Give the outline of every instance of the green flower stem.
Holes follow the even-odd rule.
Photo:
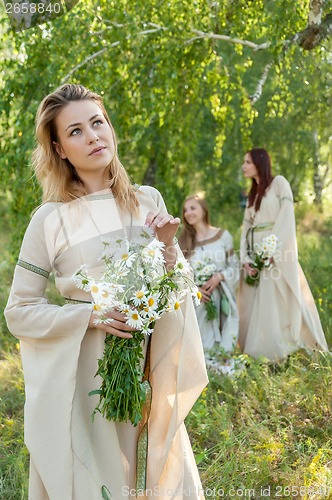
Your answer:
[[[142,409],[145,399],[145,395],[142,389],[142,383],[143,373],[141,369],[141,361],[144,357],[142,348],[145,337],[144,333],[138,331],[133,333],[133,339],[123,339],[112,335],[106,336],[103,357],[98,360],[98,369],[97,374],[103,379],[100,390],[91,391],[89,395],[99,394],[99,401],[93,413],[93,417],[98,412],[102,414],[108,420],[131,422],[135,427],[142,418]]]

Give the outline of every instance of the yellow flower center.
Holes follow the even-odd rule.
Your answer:
[[[132,319],[135,321],[136,321],[140,318],[139,317],[137,313],[133,313],[132,315]]]
[[[101,310],[101,306],[98,304],[94,304],[93,308],[96,312],[97,311]]]
[[[198,299],[201,299],[202,297],[202,295],[200,291],[198,291],[197,294],[196,293]]]
[[[177,300],[174,305],[174,309],[177,310],[180,308],[180,304]]]
[[[143,291],[140,291],[136,292],[136,296],[139,300],[140,299],[144,297],[144,293]]]
[[[98,286],[94,285],[91,287],[91,291],[94,293],[97,293],[98,291]]]
[[[107,298],[109,295],[107,291],[104,291],[102,295],[104,298]]]
[[[148,301],[148,304],[150,307],[154,305],[155,301],[154,298],[150,297]]]
[[[129,256],[126,252],[125,254],[122,255],[121,259],[123,260],[127,260]]]
[[[153,250],[149,250],[148,254],[151,256],[154,256],[155,255],[155,251]]]

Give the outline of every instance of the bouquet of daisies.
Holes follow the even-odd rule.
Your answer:
[[[144,340],[153,332],[155,323],[163,314],[178,310],[185,294],[190,292],[195,302],[199,303],[201,295],[197,288],[190,278],[191,270],[189,263],[183,258],[179,259],[172,270],[166,271],[163,253],[164,244],[151,236],[150,232],[144,228],[135,242],[124,239],[104,242],[103,260],[106,268],[102,277],[97,281],[90,276],[85,265],[78,269],[73,277],[77,287],[91,294],[93,301],[93,309],[97,317],[96,323],[112,323],[107,313],[114,310],[124,313],[127,324],[133,327],[133,338],[126,339],[110,335],[106,336],[103,358],[98,360],[98,373],[103,381],[100,388],[89,393],[99,395],[99,402],[93,413],[100,412],[106,419],[118,421],[130,421],[136,426],[142,417],[142,409],[145,399],[142,365]]]
[[[195,282],[197,286],[201,286],[205,284],[211,277],[214,274],[218,271],[216,264],[212,260],[211,258],[205,257],[201,260],[194,260],[191,264],[194,272],[194,276]],[[217,318],[217,307],[213,300],[212,296],[209,301],[205,303],[206,313],[207,311],[207,320],[213,320]]]
[[[258,286],[260,277],[260,271],[265,268],[266,269],[270,269],[272,266],[271,260],[275,254],[277,249],[279,246],[279,240],[277,236],[271,233],[269,236],[263,238],[261,242],[254,244],[254,251],[252,257],[254,261],[250,264],[252,268],[257,269],[257,273],[253,276],[247,275],[245,278],[246,283],[252,286]]]

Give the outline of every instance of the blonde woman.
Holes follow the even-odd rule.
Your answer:
[[[38,144],[34,154],[35,173],[43,188],[43,204],[35,212],[24,237],[5,314],[9,328],[16,337],[20,339],[26,390],[25,423],[25,440],[30,453],[30,475],[29,500],[100,500],[106,491],[113,499],[146,498],[149,491],[158,491],[158,498],[172,498],[183,499],[189,487],[194,500],[204,498],[195,462],[184,424],[184,418],[207,382],[205,367],[191,297],[184,302],[182,311],[159,321],[151,338],[150,381],[153,396],[149,420],[149,435],[146,464],[136,460],[137,442],[141,427],[106,420],[99,414],[90,419],[97,400],[87,394],[96,387],[97,360],[102,357],[105,335],[109,334],[130,339],[132,335],[123,315],[116,311],[109,313],[110,323],[95,325],[91,302],[86,298],[87,293],[76,288],[72,277],[78,267],[85,263],[94,276],[102,275],[102,238],[126,234],[137,226],[148,225],[166,246],[165,257],[169,266],[174,264],[177,251],[173,239],[180,220],[169,215],[158,191],[149,187],[133,188],[117,154],[116,136],[100,96],[79,85],[65,84],[44,99],[38,108],[36,132]],[[50,304],[45,297],[46,280],[52,270],[55,274],[56,287],[68,303],[63,306]],[[137,472],[143,466],[148,491],[136,491]]]
[[[202,295],[202,301],[196,308],[196,312],[204,350],[206,354],[206,360],[213,364],[213,356],[211,350],[232,352],[237,344],[238,334],[238,314],[235,297],[236,286],[238,279],[238,260],[233,248],[233,238],[227,230],[212,226],[209,220],[209,210],[205,199],[197,194],[186,198],[183,207],[183,229],[179,238],[181,249],[190,262],[196,274],[196,283],[199,287]]]

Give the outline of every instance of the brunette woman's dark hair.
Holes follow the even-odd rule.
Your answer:
[[[261,148],[254,148],[246,152],[250,155],[250,156],[254,165],[257,169],[259,179],[259,183],[254,179],[252,179],[252,185],[248,195],[248,207],[254,206],[254,210],[258,211],[260,207],[262,199],[264,196],[273,179],[271,168],[271,161],[270,157],[268,153],[265,149]]]

